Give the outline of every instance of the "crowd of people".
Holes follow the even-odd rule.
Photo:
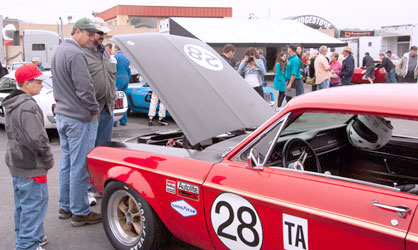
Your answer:
[[[276,109],[282,105],[284,98],[288,101],[293,97],[304,94],[304,84],[312,85],[311,91],[351,84],[355,66],[352,48],[347,46],[343,48],[341,55],[336,52],[331,53],[328,59],[328,46],[321,46],[317,51],[316,49],[303,53],[302,45],[297,45],[289,45],[287,49],[287,53],[282,52],[278,53],[273,70],[275,76],[273,87],[276,93],[274,106]],[[387,51],[386,56],[383,52],[379,54],[381,61],[379,67],[383,67],[386,72],[385,78],[387,83],[405,82],[412,83],[417,82],[418,73],[417,56],[417,46],[412,46],[409,53],[405,54],[396,65],[393,62],[394,58],[391,51]],[[263,88],[264,76],[267,71],[266,59],[263,55],[263,51],[252,48],[247,48],[243,58],[238,67],[238,72],[259,95],[264,97]],[[375,61],[367,51],[363,59],[362,67],[366,69],[363,79],[366,79],[373,84],[375,79]],[[226,44],[222,56],[231,66],[235,67],[235,49],[233,45]]]

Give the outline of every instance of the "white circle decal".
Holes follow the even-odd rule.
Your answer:
[[[184,51],[186,55],[196,63],[203,67],[204,67],[211,70],[219,71],[223,69],[223,64],[220,58],[208,50],[200,46],[195,45],[191,44],[188,44],[184,46]]]
[[[221,193],[214,201],[211,208],[211,222],[215,232],[224,245],[230,249],[246,249],[253,250],[262,248],[263,238],[263,232],[261,222],[257,213],[257,212],[250,202],[238,195],[231,193]]]

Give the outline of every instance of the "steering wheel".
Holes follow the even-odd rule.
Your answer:
[[[295,138],[288,140],[283,147],[282,156],[283,167],[287,168],[291,168],[304,171],[304,164],[306,159],[309,154],[311,154],[315,160],[317,171],[319,173],[321,173],[321,168],[320,163],[318,157],[316,153],[312,147],[307,141],[300,138]],[[296,145],[298,149],[302,152],[296,162],[291,165],[289,162],[289,156],[290,152],[293,152],[290,150],[295,148],[295,144]]]

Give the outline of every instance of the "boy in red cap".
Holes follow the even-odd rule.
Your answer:
[[[7,141],[6,163],[13,178],[14,198],[15,242],[15,250],[28,249],[41,249],[47,242],[43,227],[43,221],[45,217],[48,203],[47,171],[52,168],[54,163],[47,135],[44,126],[43,115],[41,109],[32,96],[39,94],[42,88],[42,81],[47,78],[33,63],[19,67],[15,73],[15,77],[20,89],[15,89],[3,100],[2,105],[5,109],[6,128]]]

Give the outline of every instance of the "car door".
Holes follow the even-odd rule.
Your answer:
[[[405,249],[405,238],[417,205],[417,199],[411,199],[411,195],[401,193],[375,186],[369,186],[338,179],[328,178],[324,175],[312,174],[301,171],[270,167],[250,168],[238,156],[214,165],[203,186],[206,216],[210,235],[216,249]],[[249,143],[243,150],[248,150],[252,147],[257,147],[261,155],[280,131],[285,119],[278,121],[257,137],[254,144]],[[397,209],[406,213],[397,213]]]

